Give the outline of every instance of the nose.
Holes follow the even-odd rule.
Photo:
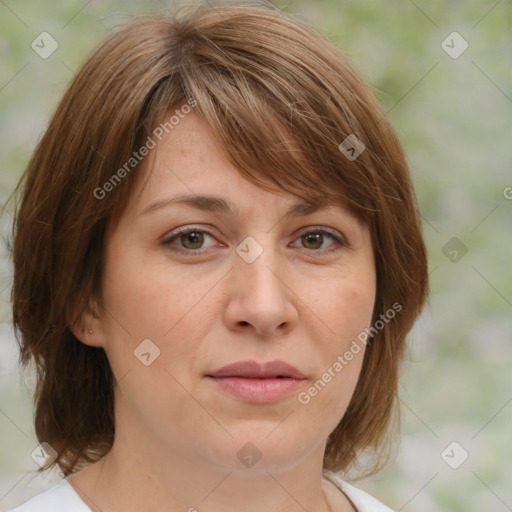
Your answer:
[[[225,320],[230,329],[234,331],[246,332],[253,331],[264,337],[271,337],[280,336],[291,331],[298,323],[299,313],[296,306],[299,300],[299,292],[296,288],[298,282],[291,282],[292,278],[283,261],[269,241],[265,246],[262,253],[251,263],[236,254],[231,272],[228,277],[229,281],[228,303],[225,312]],[[262,247],[261,236],[258,241]]]

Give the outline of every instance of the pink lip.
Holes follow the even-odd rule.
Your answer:
[[[275,402],[295,392],[305,378],[299,370],[285,362],[278,360],[260,364],[255,361],[244,361],[228,365],[206,376],[215,382],[225,391],[245,401],[262,404]]]

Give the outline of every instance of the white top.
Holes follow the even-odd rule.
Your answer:
[[[62,480],[58,484],[28,500],[27,502],[9,512],[91,512],[91,510],[82,500],[67,480]]]
[[[48,490],[37,495],[18,507],[9,512],[91,512],[91,510],[82,500],[67,480],[63,480]],[[341,490],[353,504],[358,512],[392,512],[390,509],[365,492],[343,481],[333,473],[328,472],[323,475]]]
[[[323,476],[337,486],[353,504],[357,512],[393,512],[392,510],[364,491],[340,479],[335,473],[328,471]]]

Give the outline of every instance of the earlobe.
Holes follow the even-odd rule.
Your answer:
[[[95,306],[91,304],[78,318],[73,324],[70,324],[70,330],[78,340],[87,345],[95,347],[104,347],[103,338],[100,324],[101,320],[98,314]]]

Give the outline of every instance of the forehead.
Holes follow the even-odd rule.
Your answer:
[[[278,206],[282,216],[288,218],[304,216],[319,210],[356,217],[342,202],[325,199],[321,202],[291,193],[270,182],[267,175],[261,174],[263,187],[257,185],[245,177],[229,158],[222,146],[199,116],[192,111],[186,115],[167,133],[157,143],[143,162],[143,166],[131,193],[127,213],[131,216],[147,215],[170,206],[181,206],[216,213],[220,215],[237,217],[244,213],[251,215],[263,214],[260,208],[263,203],[271,207]],[[254,174],[258,174],[259,169],[255,169]]]
[[[239,173],[231,162],[219,143],[204,122],[195,113],[191,112],[163,136],[144,163],[144,184],[140,191],[145,196],[157,194],[163,187],[188,190],[191,194],[195,186],[208,184],[222,189],[238,182]]]

